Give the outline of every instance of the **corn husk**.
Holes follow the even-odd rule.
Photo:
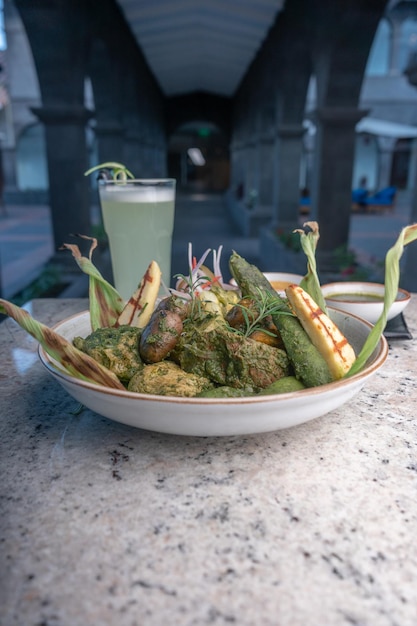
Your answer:
[[[293,231],[300,233],[300,242],[303,250],[307,258],[307,272],[300,284],[300,285],[313,299],[325,314],[327,314],[327,308],[325,300],[321,290],[320,282],[317,270],[316,257],[316,249],[320,236],[318,223],[314,221],[310,221],[303,224],[303,229],[297,229]]]
[[[89,304],[92,330],[96,330],[99,328],[114,326],[124,308],[125,304],[123,299],[114,287],[107,281],[104,278],[92,262],[92,256],[93,252],[97,246],[97,239],[82,235],[77,236],[92,241],[89,254],[89,258],[83,257],[77,245],[69,244],[63,244],[62,248],[70,250],[74,258],[81,270],[89,276]]]
[[[66,372],[75,378],[117,389],[125,389],[117,377],[109,370],[101,365],[93,359],[76,348],[67,340],[45,325],[36,320],[25,310],[15,305],[4,299],[0,299],[0,312],[4,313],[15,320],[20,326],[40,343],[46,352],[60,364]]]
[[[389,310],[397,296],[399,284],[400,272],[400,261],[405,246],[417,239],[417,223],[404,227],[401,231],[396,242],[388,251],[385,258],[385,278],[384,305],[382,313],[368,336],[366,341],[354,364],[348,372],[348,376],[358,373],[364,366],[375,349],[387,323],[387,315]]]

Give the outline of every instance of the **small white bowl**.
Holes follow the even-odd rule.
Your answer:
[[[358,316],[374,324],[376,323],[382,313],[385,288],[383,284],[359,281],[360,282],[337,282],[325,284],[321,287],[323,295],[327,304],[332,307]],[[396,299],[388,313],[387,320],[392,319],[404,311],[410,300],[410,293],[403,289],[399,288]]]
[[[278,272],[264,272],[265,276],[278,293],[283,293],[286,287],[291,284],[299,284],[303,278],[303,276],[298,274]]]

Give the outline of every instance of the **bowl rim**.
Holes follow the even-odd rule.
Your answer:
[[[116,389],[76,378],[63,370],[60,366],[44,349],[40,344],[38,348],[38,355],[43,366],[54,376],[64,383],[83,387],[84,389],[105,394],[127,400],[133,400],[145,402],[155,402],[173,404],[197,405],[220,405],[264,404],[282,402],[295,398],[315,396],[324,392],[346,387],[349,383],[366,379],[376,372],[386,361],[389,349],[388,342],[382,334],[375,349],[376,353],[374,361],[352,376],[318,386],[280,394],[261,395],[225,398],[183,397],[147,394]],[[52,329],[57,333],[62,325],[90,314],[88,309],[68,317],[54,325]],[[369,332],[374,325],[357,315],[330,307],[338,313],[356,319],[362,324],[369,327]]]
[[[266,277],[281,276],[293,277],[301,280],[305,277],[301,274],[300,274],[292,272],[285,272],[275,271],[277,272],[269,271],[264,271],[266,272],[262,272]]]
[[[346,287],[346,285],[353,288],[350,291],[345,292],[347,296],[352,293],[354,288],[361,289],[365,286],[368,288],[371,293],[379,294],[383,293],[385,289],[385,285],[382,283],[363,281],[335,281],[322,285],[321,287],[325,300],[334,303],[347,303],[360,306],[379,306],[383,303],[380,301],[375,302],[369,301],[359,301],[346,298],[342,301],[331,297],[333,296],[325,294],[323,290],[330,290],[340,286]],[[396,303],[406,303],[410,301],[411,297],[411,293],[405,289],[398,287],[396,299],[393,304]]]

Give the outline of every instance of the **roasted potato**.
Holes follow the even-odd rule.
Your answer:
[[[173,311],[162,309],[157,309],[152,315],[150,320],[143,330],[139,342],[139,353],[144,362],[149,363],[156,363],[165,359],[174,348],[183,329],[183,323],[179,314]]]
[[[161,299],[154,311],[163,310],[170,311],[178,314],[181,318],[183,320],[188,316],[189,312],[189,302],[184,300],[177,296],[173,295]]]

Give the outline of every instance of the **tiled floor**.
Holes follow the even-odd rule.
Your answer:
[[[36,278],[44,265],[53,254],[52,235],[49,207],[39,206],[13,206],[8,208],[8,215],[0,217],[0,261],[2,297],[9,298]]]

